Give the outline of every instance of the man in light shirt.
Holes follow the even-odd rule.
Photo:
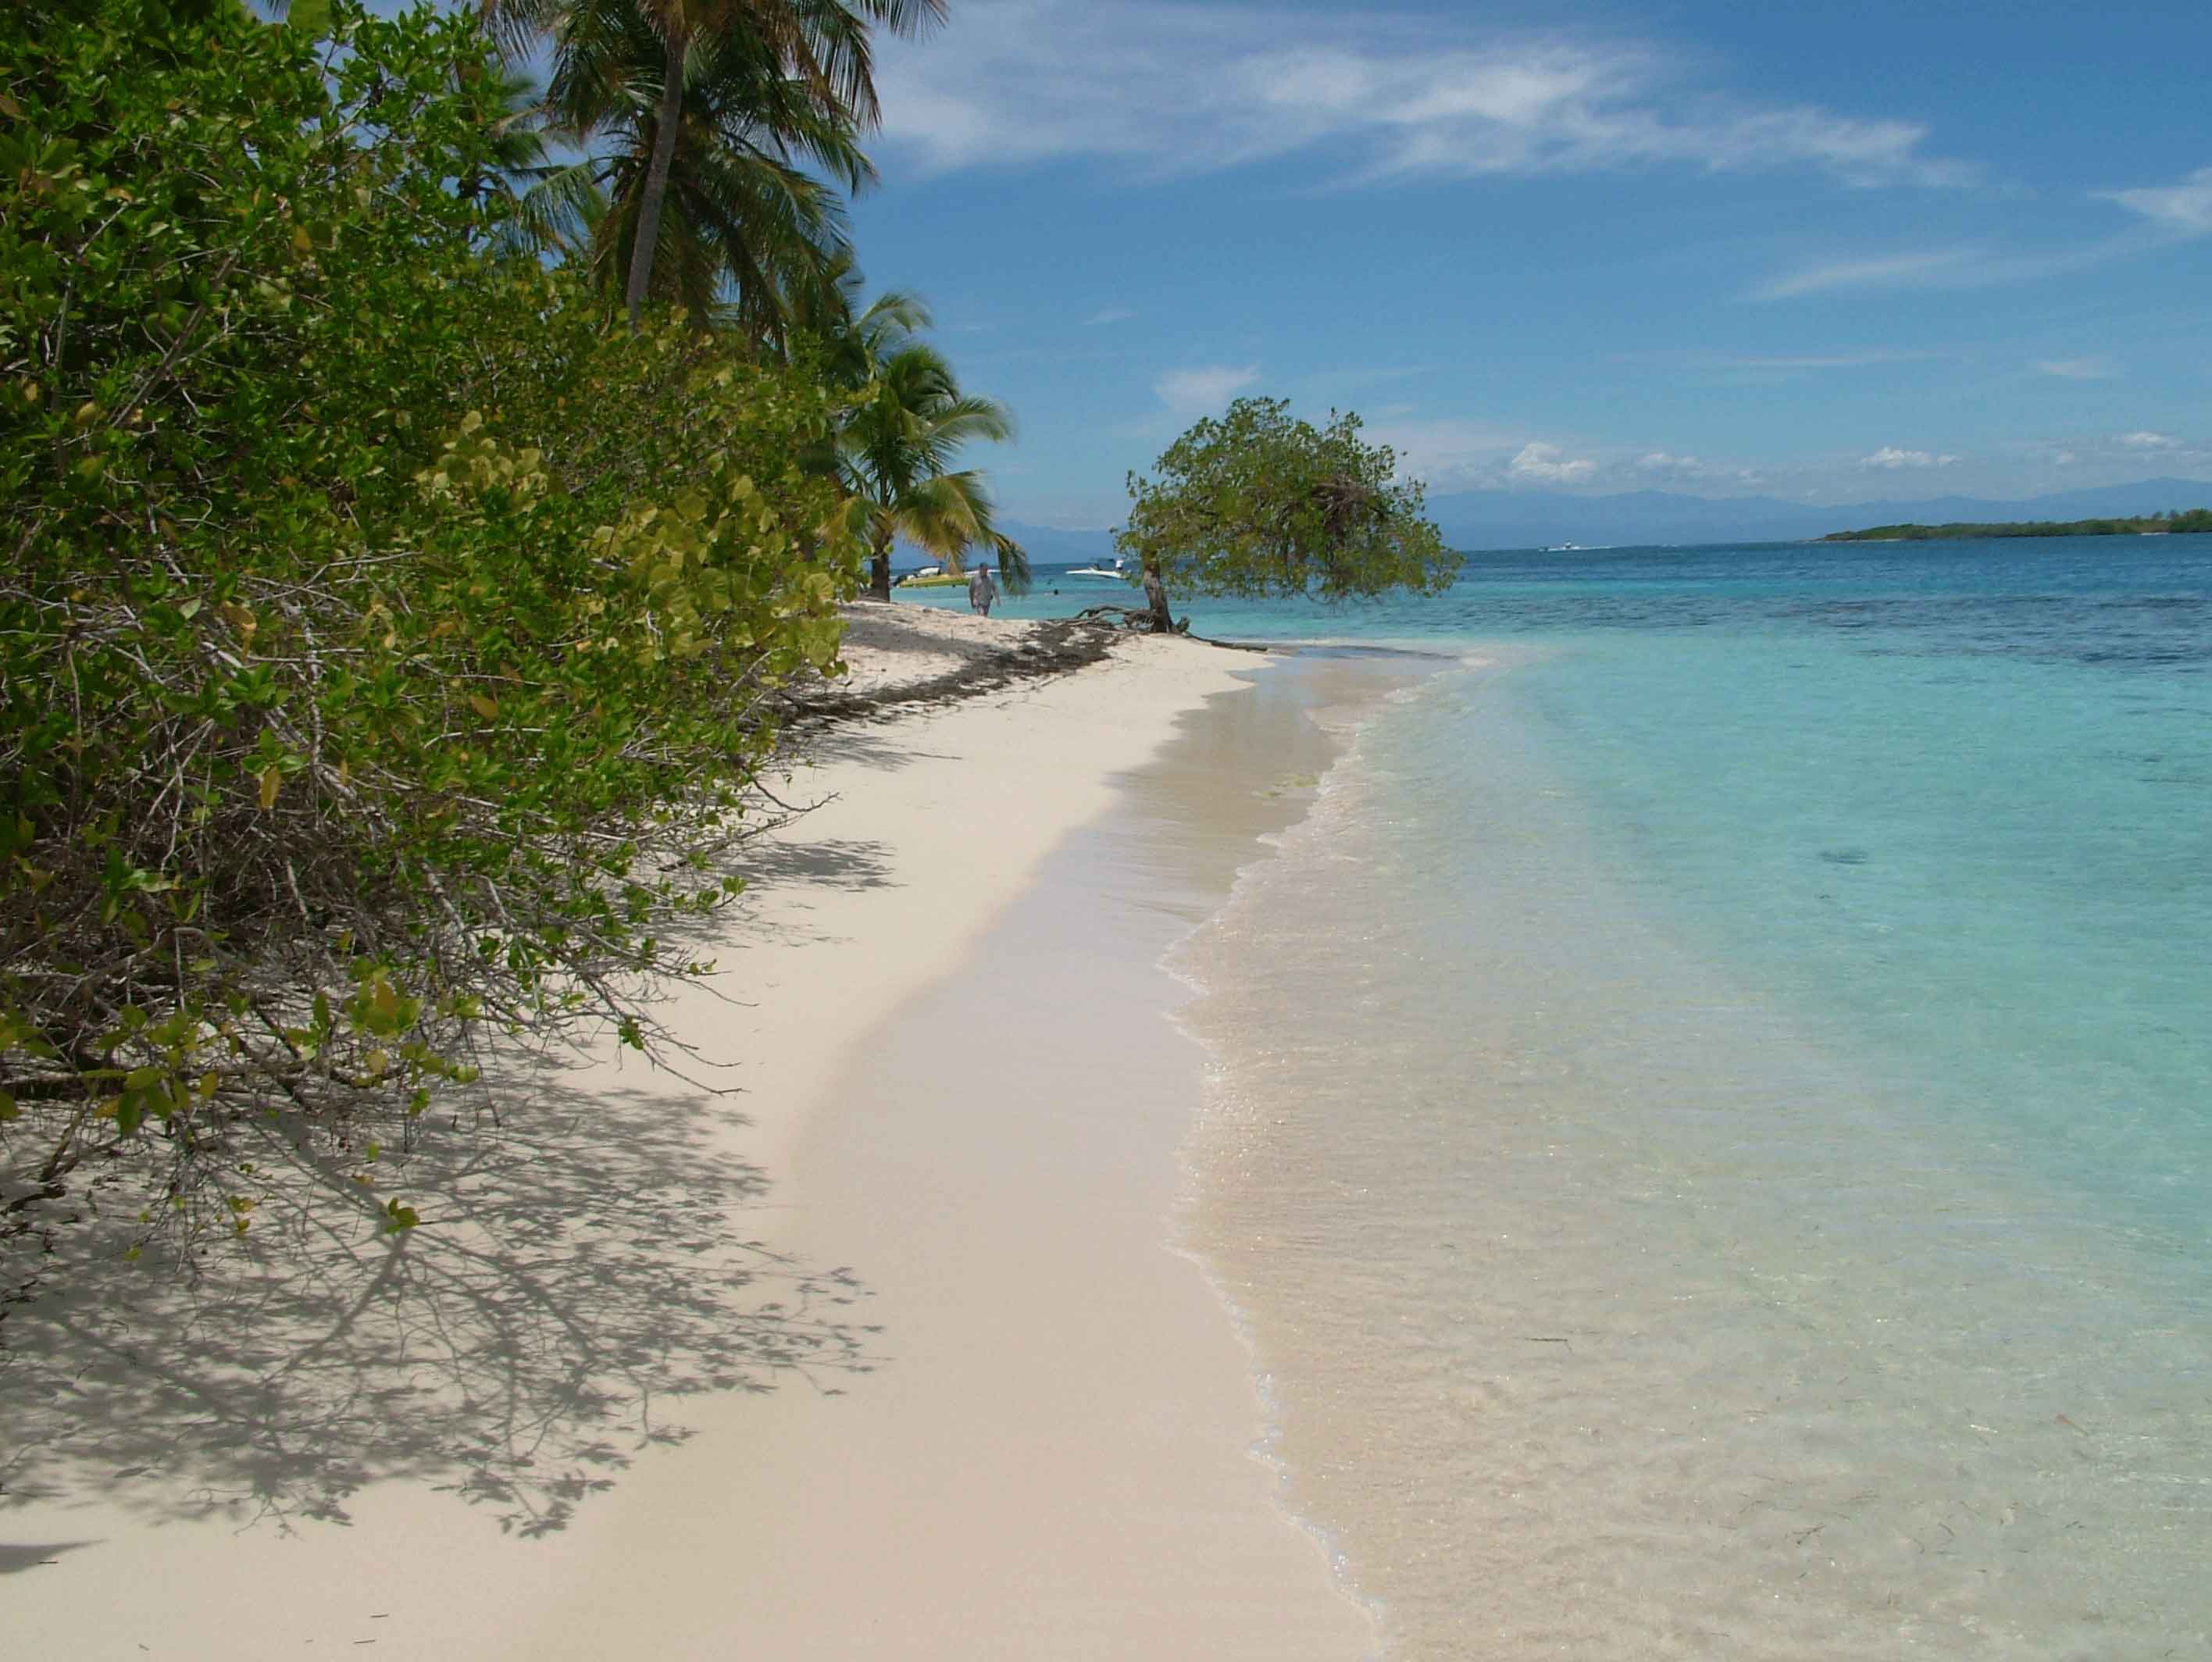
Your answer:
[[[968,591],[972,610],[988,617],[992,605],[998,596],[998,590],[993,579],[988,565],[979,563],[971,571],[969,578]]]

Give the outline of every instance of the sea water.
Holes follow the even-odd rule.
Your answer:
[[[1185,1016],[1215,1058],[1183,1232],[1240,1312],[1264,1376],[1288,1503],[1328,1538],[1402,1657],[2146,1658],[2212,1653],[2212,540],[2171,537],[1478,555],[1448,596],[1352,612],[1194,604],[1203,634],[1389,641],[1449,658],[1358,719],[1304,819],[1243,870],[1230,903],[1178,949],[1174,966],[1203,991]]]

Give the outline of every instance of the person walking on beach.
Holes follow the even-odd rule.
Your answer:
[[[988,565],[977,564],[969,575],[968,589],[972,610],[988,617],[998,592]]]

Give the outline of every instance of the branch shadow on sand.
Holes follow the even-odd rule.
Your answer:
[[[27,1505],[51,1536],[55,1518],[82,1504],[118,1506],[161,1521],[203,1517],[236,1524],[348,1523],[349,1501],[368,1484],[399,1481],[447,1491],[524,1537],[557,1530],[649,1448],[685,1441],[687,1399],[788,1387],[836,1392],[846,1374],[869,1370],[873,1330],[857,1319],[867,1295],[846,1270],[816,1271],[750,1240],[744,1216],[764,1199],[767,1179],[727,1150],[728,1101],[657,1075],[646,1090],[601,1069],[587,1079],[543,1065],[506,1099],[504,1131],[490,1113],[439,1123],[390,1186],[421,1213],[421,1227],[396,1235],[378,1228],[374,1198],[294,1213],[307,1221],[242,1252],[211,1247],[191,1284],[154,1259],[122,1261],[126,1225],[89,1218],[70,1231],[47,1283],[69,1289],[14,1307],[0,1356],[0,1519]]]

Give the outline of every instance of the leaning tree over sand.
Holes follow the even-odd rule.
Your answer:
[[[1463,562],[1424,513],[1424,487],[1396,477],[1396,457],[1389,446],[1364,443],[1357,414],[1335,414],[1323,429],[1290,416],[1286,400],[1243,397],[1219,417],[1202,419],[1173,443],[1156,464],[1157,480],[1128,476],[1132,507],[1115,545],[1138,565],[1148,605],[1127,619],[1155,632],[1172,631],[1168,591],[1252,597],[1299,595],[1323,601],[1374,597],[1395,589],[1434,594],[1450,585]]]

